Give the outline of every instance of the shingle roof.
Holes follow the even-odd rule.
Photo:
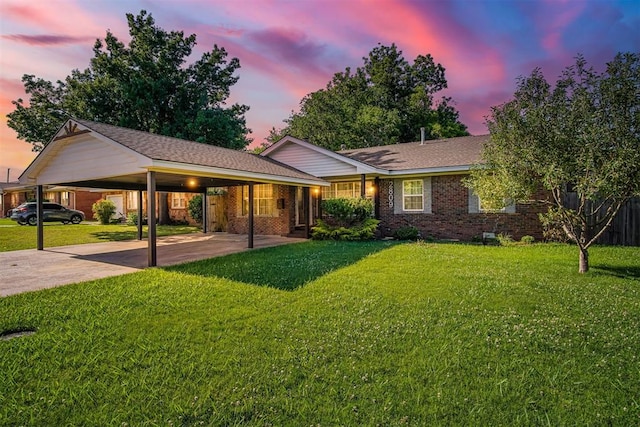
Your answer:
[[[423,146],[419,142],[403,143],[391,145],[340,151],[338,153],[371,166],[386,170],[395,171],[436,168],[473,165],[481,160],[480,155],[484,144],[489,141],[489,134],[479,136],[471,136],[425,141]]]
[[[323,180],[271,159],[250,153],[151,133],[86,120],[72,119],[84,126],[150,159],[233,170],[273,175],[290,178],[320,181]]]

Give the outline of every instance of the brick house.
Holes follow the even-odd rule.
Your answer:
[[[504,233],[518,239],[526,234],[542,240],[542,228],[537,214],[546,210],[544,206],[537,204],[520,204],[508,206],[500,212],[483,211],[481,200],[470,190],[462,184],[462,179],[468,174],[471,167],[479,161],[483,144],[488,141],[489,135],[483,135],[418,142],[333,152],[292,137],[285,137],[264,151],[263,155],[330,182],[330,187],[311,189],[312,219],[318,215],[317,206],[320,200],[337,197],[366,197],[374,200],[375,216],[382,221],[378,230],[387,237],[400,227],[415,226],[420,230],[422,235],[443,239],[469,240],[482,236],[483,232]],[[290,225],[299,225],[293,213],[289,212]],[[289,200],[296,204],[296,197],[289,194]]]
[[[87,189],[74,187],[58,186],[51,186],[46,189],[44,193],[44,199],[47,201],[60,204],[71,209],[76,209],[84,212],[86,218],[93,218],[92,205],[101,198],[101,193]],[[8,217],[8,211],[25,202],[35,200],[35,190],[33,186],[28,186],[17,183],[0,184],[0,192],[1,198],[0,209],[0,217]]]

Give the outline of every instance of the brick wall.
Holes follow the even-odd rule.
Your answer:
[[[284,236],[290,233],[294,229],[295,213],[295,187],[280,185],[274,185],[273,188],[274,203],[272,216],[254,216],[254,234],[263,235],[280,235]],[[230,187],[227,196],[227,232],[231,233],[244,234],[248,234],[248,217],[241,214],[241,187]],[[277,199],[284,199],[284,208],[278,210]]]
[[[386,236],[391,236],[396,229],[406,226],[416,226],[421,232],[422,236],[428,236],[440,239],[456,239],[464,241],[468,241],[481,236],[483,232],[505,233],[511,235],[515,239],[519,239],[525,235],[532,235],[538,240],[542,240],[542,227],[538,218],[538,212],[546,212],[546,207],[539,204],[518,204],[515,208],[515,213],[469,213],[469,191],[461,182],[463,175],[431,176],[431,213],[400,213],[394,214],[394,208],[390,206],[388,193],[391,180],[381,180],[380,191],[380,215],[381,223],[378,229]]]
[[[101,193],[82,190],[77,190],[79,191],[75,191],[75,209],[84,212],[86,219],[93,219],[93,214],[92,207],[95,202],[101,199],[102,195]]]

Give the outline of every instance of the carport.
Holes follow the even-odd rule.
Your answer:
[[[265,183],[298,186],[303,187],[306,194],[305,201],[309,205],[309,188],[313,186],[328,186],[328,182],[270,159],[245,152],[79,119],[68,119],[20,177],[20,184],[35,185],[38,210],[37,249],[44,250],[44,233],[42,217],[43,191],[45,186],[58,185],[119,190],[138,191],[138,218],[142,218],[142,193],[147,193],[148,243],[148,266],[157,266],[156,207],[156,192],[188,192],[206,194],[207,188],[243,185],[248,185],[248,247],[253,248],[254,224],[254,184]],[[142,240],[142,221],[138,221],[138,238]],[[203,214],[206,215],[206,203],[203,203]],[[310,210],[307,205],[305,211],[309,216]],[[205,220],[203,230],[207,232]]]

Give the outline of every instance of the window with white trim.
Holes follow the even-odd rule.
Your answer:
[[[273,213],[273,207],[274,203],[273,196],[273,184],[258,184],[254,186],[254,216],[271,216]],[[248,186],[242,186],[242,215],[247,217],[249,208],[249,198],[248,194],[249,190]]]
[[[403,211],[424,211],[424,184],[423,180],[405,180],[402,185],[403,191]]]
[[[349,182],[332,182],[330,187],[322,187],[322,199],[349,198],[357,198],[361,197],[361,181],[351,181]],[[366,181],[365,186],[365,197],[371,199],[374,194],[373,181]]]
[[[171,208],[174,209],[186,209],[186,193],[171,193]]]
[[[127,194],[127,209],[131,210],[139,208],[138,207],[138,192],[134,191],[128,191]]]
[[[70,205],[70,193],[67,191],[65,191],[60,193],[60,203],[61,205],[69,207]]]
[[[499,209],[494,209],[483,206],[482,200],[479,196],[477,197],[478,203],[478,211],[482,213],[495,213],[506,212],[506,205]]]

